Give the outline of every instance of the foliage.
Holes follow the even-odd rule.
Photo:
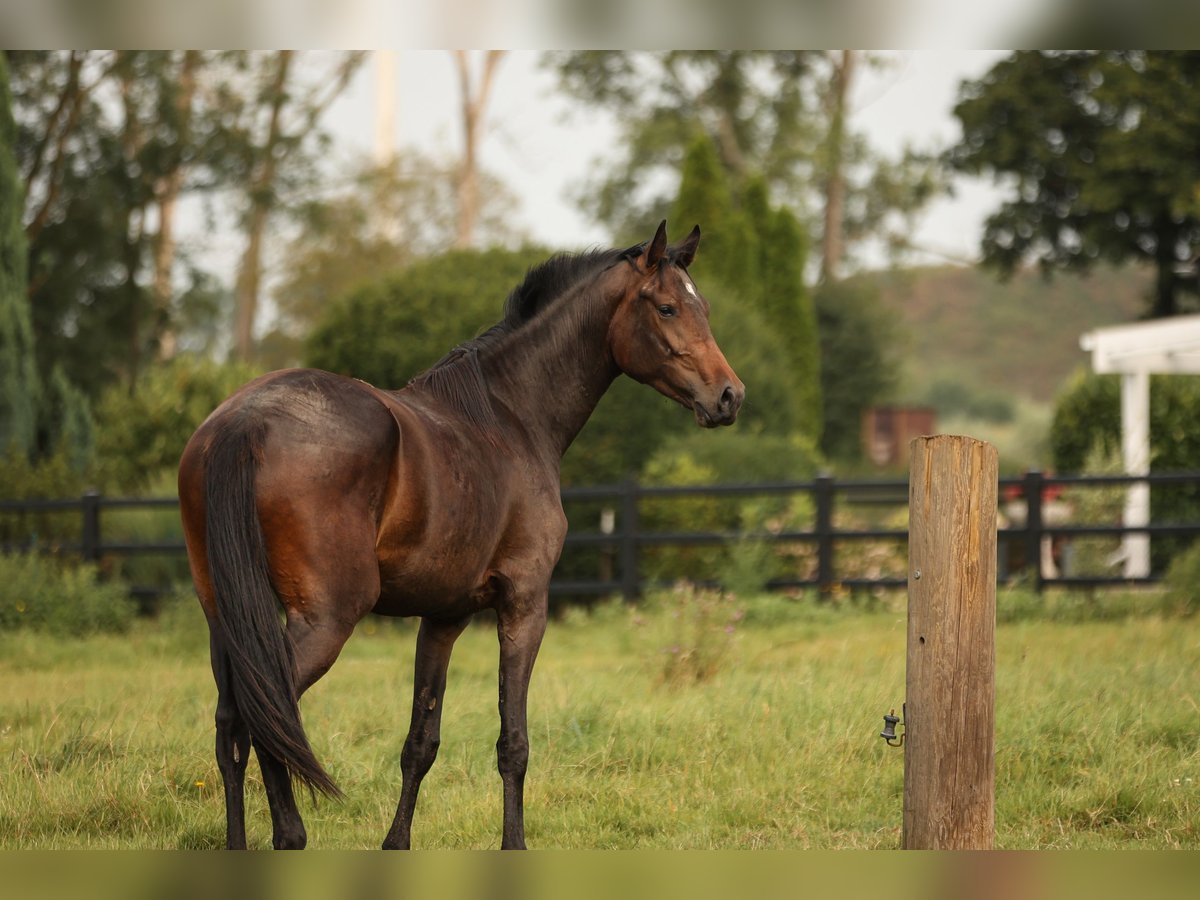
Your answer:
[[[96,444],[98,479],[107,491],[138,492],[165,471],[175,472],[187,441],[195,430],[220,403],[255,374],[251,368],[236,364],[219,364],[199,357],[181,356],[171,362],[148,370],[138,381],[136,394],[117,386],[110,387],[101,398],[96,410],[98,429]]]
[[[759,222],[759,259],[755,278],[760,295],[759,303],[767,319],[782,337],[788,349],[795,388],[790,405],[795,411],[796,430],[817,442],[821,440],[824,422],[821,345],[815,302],[804,283],[804,270],[807,253],[806,239],[799,222],[785,206],[774,210],[763,210],[764,215]]]
[[[0,454],[13,449],[30,454],[35,448],[37,382],[30,308],[27,293],[27,248],[21,217],[24,192],[13,151],[16,142],[7,62],[0,52]]]
[[[67,564],[35,552],[21,555],[0,555],[0,632],[25,628],[58,635],[84,636],[98,632],[127,630],[134,616],[134,606],[128,595],[128,588],[120,582],[99,582],[96,567],[86,564]]]
[[[683,158],[700,133],[718,150],[719,163],[736,193],[757,177],[763,177],[771,195],[782,200],[797,216],[825,205],[820,193],[835,166],[843,172],[847,192],[843,232],[852,243],[883,235],[887,241],[905,231],[898,222],[923,205],[940,187],[931,158],[908,149],[896,160],[886,160],[872,150],[860,134],[846,133],[836,149],[828,141],[835,110],[829,99],[839,69],[836,55],[827,51],[678,50],[661,52],[583,51],[548,55],[546,65],[557,73],[562,90],[586,106],[602,108],[614,114],[622,131],[619,152],[610,155],[580,199],[584,208],[621,240],[650,229],[676,193]],[[820,220],[802,219],[813,237],[820,233]],[[880,57],[868,57],[868,66],[880,63]]]
[[[177,208],[184,199],[203,200],[210,223],[214,221],[211,203],[219,194],[234,207],[265,205],[273,209],[295,199],[295,191],[313,185],[324,134],[314,121],[338,81],[318,72],[315,85],[300,77],[290,84],[268,164],[264,163],[258,138],[276,98],[255,76],[271,66],[269,54],[245,51],[76,51],[9,51],[17,132],[14,145],[25,195],[22,214],[27,236],[32,320],[39,377],[45,384],[58,364],[67,380],[94,401],[114,381],[130,386],[153,359],[172,355],[180,330],[211,330],[215,292],[210,274],[200,270],[173,231]]]
[[[1193,615],[1200,610],[1200,541],[1196,541],[1185,551],[1178,554],[1172,561],[1164,579],[1166,588],[1164,603],[1165,609],[1174,614]]]
[[[183,54],[171,52],[29,51],[10,53],[18,124],[17,155],[27,186],[25,201],[34,328],[40,373],[47,379],[55,363],[61,364],[68,379],[95,397],[107,383],[123,377],[127,385],[153,351],[165,322],[152,294],[154,233],[147,223],[159,208],[160,192],[176,171],[202,167],[206,158],[198,139],[185,136],[174,104]]]
[[[738,427],[777,433],[799,432],[816,441],[821,428],[821,400],[819,380],[819,351],[814,307],[804,281],[807,241],[794,216],[784,207],[772,208],[763,179],[751,179],[744,189],[733,189],[717,158],[716,148],[706,134],[698,134],[687,151],[679,193],[671,216],[681,229],[699,223],[703,231],[702,250],[690,270],[707,293],[720,299],[712,314],[714,333],[746,383],[753,381],[759,399],[750,403]],[[768,368],[753,372],[743,366],[757,366],[757,359],[766,355],[775,356]],[[749,329],[750,341],[741,337]]]
[[[895,390],[899,380],[897,315],[881,303],[878,289],[866,280],[854,279],[820,285],[815,297],[820,347],[823,418],[821,450],[833,459],[856,460],[860,455],[860,430],[863,411],[873,405],[887,400]]]
[[[0,458],[0,483],[4,489],[3,500],[49,499],[70,499],[80,497],[88,485],[86,476],[75,467],[64,451],[33,462],[25,452],[11,451]],[[77,511],[0,512],[0,543],[27,543],[39,547],[52,547],[64,541],[79,541],[80,517]]]
[[[1080,471],[1093,451],[1108,455],[1119,454],[1121,441],[1119,379],[1118,375],[1096,375],[1081,370],[1068,385],[1058,400],[1050,433],[1051,451],[1055,468],[1063,472]],[[1194,469],[1200,456],[1200,379],[1187,376],[1156,375],[1151,377],[1150,408],[1151,472],[1184,471]],[[1151,485],[1151,505],[1153,520],[1160,523],[1196,521],[1200,502],[1200,490],[1190,485]],[[1159,536],[1152,541],[1152,563],[1160,570],[1182,546],[1179,538]]]
[[[305,364],[362,379],[382,387],[398,388],[439,359],[454,346],[476,335],[501,318],[504,296],[522,280],[529,268],[545,260],[550,252],[536,247],[513,251],[496,248],[484,251],[457,250],[419,261],[398,272],[360,286],[325,309],[306,343]]]
[[[1200,158],[1195,149],[1200,130],[1200,55],[1190,52],[1126,51],[1018,52],[1000,62],[981,79],[963,83],[955,113],[963,125],[963,138],[946,156],[953,168],[972,174],[993,173],[1011,183],[1014,192],[987,221],[982,243],[985,262],[1009,273],[1026,260],[1036,259],[1046,272],[1059,269],[1089,270],[1099,262],[1144,261],[1156,267],[1157,279],[1149,310],[1156,317],[1184,311],[1183,294],[1197,294],[1196,273],[1189,267],[1200,244]]]
[[[1123,516],[1125,489],[1118,485],[1083,485],[1067,487],[1060,500],[1069,506],[1072,524],[1091,525],[1119,525]],[[1121,539],[1111,536],[1098,535],[1094,536],[1076,536],[1069,539],[1062,552],[1064,574],[1071,576],[1111,576],[1119,573]],[[1119,450],[1096,443],[1089,452],[1082,467],[1078,470],[1080,474],[1099,476],[1120,474],[1123,469]]]
[[[387,166],[359,165],[333,193],[302,203],[294,214],[300,229],[283,252],[288,268],[272,292],[279,315],[276,330],[263,337],[261,354],[275,344],[285,352],[270,361],[272,367],[295,362],[287,357],[334,301],[347,295],[364,283],[380,279],[422,258],[445,252],[455,241],[455,183],[458,167],[414,152],[398,156]],[[511,220],[512,197],[494,177],[484,177],[481,193],[482,207],[477,233],[485,245],[510,247],[523,237]]]

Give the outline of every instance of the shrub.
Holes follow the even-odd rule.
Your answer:
[[[208,415],[231,393],[254,376],[255,370],[240,364],[221,365],[199,357],[182,356],[166,365],[149,370],[140,378],[133,394],[120,387],[110,388],[102,397],[95,412],[98,429],[96,445],[98,476],[105,490],[121,492],[139,492],[145,490],[150,481],[166,472],[174,473],[187,440]]]
[[[1166,590],[1164,597],[1164,610],[1170,612],[1189,616],[1200,610],[1200,541],[1196,541],[1189,549],[1175,557],[1170,566],[1164,579]]]
[[[1061,472],[1078,472],[1086,463],[1089,455],[1096,447],[1101,452],[1120,452],[1120,401],[1119,376],[1078,373],[1057,402],[1051,432],[1051,445],[1054,467]],[[1150,402],[1151,472],[1185,471],[1195,468],[1200,457],[1200,379],[1175,375],[1156,375],[1151,378]],[[1200,505],[1200,488],[1194,485],[1152,485],[1151,506],[1154,523],[1194,522]],[[1186,540],[1169,536],[1156,536],[1152,543],[1152,564],[1156,571],[1164,570],[1175,554],[1188,545]]]
[[[3,500],[52,499],[78,499],[87,486],[85,477],[73,467],[65,451],[32,463],[24,452],[10,451],[6,456],[0,457],[0,483],[3,487]],[[7,544],[19,543],[51,548],[62,541],[78,541],[82,519],[76,510],[37,512],[0,512],[0,543]]]
[[[94,632],[124,631],[133,619],[135,608],[124,585],[116,582],[99,582],[95,566],[84,564],[69,564],[35,553],[15,555],[0,555],[0,630],[32,629],[62,635],[82,636]]]

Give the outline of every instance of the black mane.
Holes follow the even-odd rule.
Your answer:
[[[558,253],[542,263],[530,268],[521,284],[511,291],[504,306],[504,316],[501,325],[513,330],[533,318],[554,300],[619,261],[632,255],[640,247],[623,250],[595,250],[582,253]]]
[[[439,400],[464,414],[469,421],[485,429],[495,426],[496,421],[484,381],[478,353],[502,338],[515,332],[548,308],[556,300],[592,280],[603,271],[621,261],[634,258],[641,252],[643,244],[625,249],[594,250],[581,253],[560,253],[529,269],[524,279],[506,298],[502,320],[478,336],[457,346],[431,367],[410,380],[409,386],[426,390]]]

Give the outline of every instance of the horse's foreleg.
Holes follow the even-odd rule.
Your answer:
[[[513,609],[501,609],[498,614],[498,633],[500,646],[499,690],[500,734],[497,744],[497,762],[503,785],[504,807],[502,849],[524,849],[523,790],[529,752],[527,729],[527,700],[529,680],[546,625],[546,599],[544,595],[539,602]]]
[[[469,621],[468,617],[447,623],[423,618],[417,636],[414,676],[414,694],[410,729],[401,754],[402,788],[394,820],[383,843],[383,849],[409,849],[411,840],[411,826],[420,785],[435,760],[440,742],[440,723],[449,661],[454,643]]]
[[[216,760],[223,783],[225,799],[228,849],[246,849],[244,806],[244,778],[250,750],[250,737],[245,723],[238,709],[233,689],[228,654],[214,629],[210,638],[210,647],[212,667],[218,691],[218,698],[215,719],[216,728],[215,747]]]

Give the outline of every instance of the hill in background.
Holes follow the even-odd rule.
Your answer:
[[[1136,320],[1146,308],[1145,296],[1151,284],[1151,274],[1146,269],[1099,267],[1090,275],[1057,274],[1049,280],[1036,271],[1022,272],[1005,281],[982,269],[946,266],[892,271],[864,276],[877,281],[884,307],[898,315],[904,376],[901,399],[905,401],[930,400],[929,393],[937,382],[956,384],[980,393],[1001,392],[1041,403],[1051,403],[1067,376],[1088,362],[1086,354],[1079,348],[1079,336],[1093,328]]]

